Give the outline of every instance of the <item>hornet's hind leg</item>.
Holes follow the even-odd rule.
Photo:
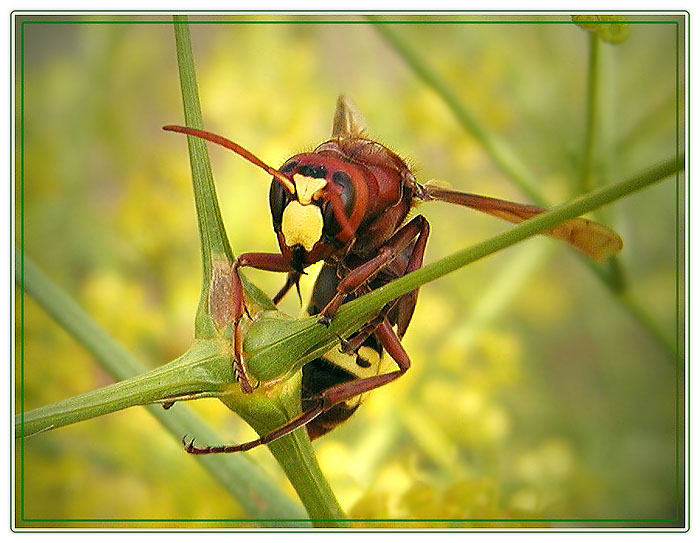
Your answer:
[[[314,397],[307,399],[314,404],[292,420],[269,433],[255,440],[237,445],[224,445],[218,446],[196,447],[193,440],[184,443],[186,452],[198,455],[204,454],[246,451],[258,446],[269,443],[306,425],[317,417],[337,404],[380,387],[396,379],[405,373],[410,368],[410,360],[388,320],[384,319],[377,327],[374,332],[376,337],[382,345],[396,362],[398,369],[392,372],[354,380],[329,387]]]

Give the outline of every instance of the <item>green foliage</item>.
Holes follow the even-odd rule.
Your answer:
[[[417,311],[404,343],[414,363],[404,378],[368,396],[354,419],[314,445],[322,468],[344,509],[357,519],[454,519],[460,527],[466,521],[518,519],[516,526],[533,519],[673,519],[676,510],[675,407],[678,378],[675,358],[650,330],[671,339],[677,331],[676,282],[676,187],[669,181],[601,211],[598,218],[620,230],[627,245],[621,257],[628,290],[620,298],[576,259],[547,240],[532,241],[422,287]],[[522,201],[497,156],[516,156],[544,200],[561,203],[578,190],[579,173],[585,160],[586,42],[569,24],[406,24],[387,27],[420,54],[462,106],[467,105],[495,148],[453,116],[449,105],[408,68],[371,24],[192,24],[205,127],[242,143],[273,164],[328,138],[335,96],[341,91],[353,97],[370,123],[370,134],[416,162],[419,179],[447,179],[456,188]],[[25,26],[23,246],[36,261],[128,349],[154,365],[181,355],[193,340],[192,319],[202,281],[185,144],[158,128],[179,121],[180,101],[170,25],[89,24]],[[28,518],[118,519],[149,518],[231,519],[249,516],[137,408],[26,439],[21,503]],[[590,171],[596,187],[630,178],[645,168],[675,155],[676,112],[674,24],[638,24],[603,73],[600,117]],[[29,297],[24,300],[23,407],[31,409],[107,384],[108,379],[76,342],[55,326]],[[234,156],[212,150],[213,168],[233,251],[275,251],[267,209],[266,176]],[[427,263],[493,236],[502,224],[434,203],[421,208],[432,224]],[[191,404],[233,444],[255,436],[219,402],[203,400]],[[283,490],[293,493],[266,449],[250,452]],[[277,291],[281,277],[252,271],[249,275],[267,294]],[[620,303],[629,298],[651,316],[651,329]],[[291,295],[282,309],[297,316],[299,304]],[[315,271],[301,285],[307,300]]]

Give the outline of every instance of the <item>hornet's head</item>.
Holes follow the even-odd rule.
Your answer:
[[[202,129],[173,125],[167,125],[164,130],[182,133],[204,139],[229,149],[261,168],[273,176],[269,197],[274,227],[282,254],[293,269],[301,273],[306,266],[327,258],[351,244],[368,203],[367,179],[373,175],[360,164],[345,157],[341,153],[324,151],[300,154],[291,158],[278,170],[272,168],[249,151],[233,141]]]
[[[308,265],[326,259],[346,246],[352,239],[357,227],[356,212],[357,188],[353,180],[364,176],[360,166],[337,157],[315,153],[305,153],[290,158],[279,170],[290,182],[285,184],[276,175],[271,184],[269,199],[274,227],[282,253],[295,271],[301,272]]]

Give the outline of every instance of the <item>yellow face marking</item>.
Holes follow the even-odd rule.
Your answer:
[[[281,227],[287,246],[291,247],[300,243],[307,251],[311,251],[315,243],[320,240],[323,228],[323,219],[320,208],[316,205],[303,205],[298,201],[294,200],[288,204],[283,213]]]
[[[324,178],[314,178],[296,174],[293,179],[295,184],[298,201],[305,206],[310,204],[314,196],[322,189],[326,186],[327,182]]]

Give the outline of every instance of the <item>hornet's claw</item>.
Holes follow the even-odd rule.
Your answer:
[[[351,341],[345,339],[338,334],[337,336],[340,345],[339,352],[346,354],[354,354],[357,349]]]
[[[194,446],[195,438],[192,438],[188,443],[183,439],[183,443],[185,447],[185,451],[189,453],[191,453],[195,448]]]

